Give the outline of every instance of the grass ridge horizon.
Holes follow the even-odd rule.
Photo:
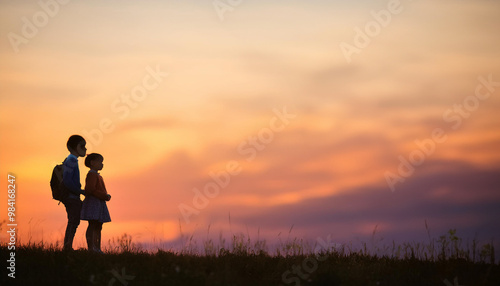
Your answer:
[[[303,239],[289,237],[271,254],[265,240],[253,240],[243,234],[234,234],[230,243],[221,236],[218,244],[208,237],[199,244],[192,236],[184,236],[186,241],[183,248],[177,251],[170,249],[145,250],[127,234],[109,240],[104,248],[105,254],[100,255],[81,249],[70,252],[62,251],[60,245],[29,242],[16,247],[17,264],[16,282],[30,285],[41,279],[55,285],[142,285],[347,285],[445,285],[450,281],[456,281],[461,285],[500,285],[500,263],[495,261],[495,249],[492,243],[479,243],[474,240],[466,245],[456,234],[456,230],[452,229],[437,239],[430,238],[427,244],[415,242],[397,245],[393,242],[390,248],[386,244],[380,248],[375,241],[375,228],[371,244],[363,243],[361,249],[346,245],[334,245],[329,249],[319,249]],[[8,257],[7,243],[1,243],[0,248],[1,257]],[[0,280],[2,285],[10,285],[7,276],[3,275]],[[379,251],[390,251],[384,254]]]

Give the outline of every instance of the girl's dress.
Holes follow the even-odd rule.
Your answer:
[[[96,171],[90,170],[87,175],[86,179],[85,192],[85,198],[83,202],[81,213],[81,220],[96,220],[102,223],[108,222],[112,221],[106,204],[107,193],[102,176]]]

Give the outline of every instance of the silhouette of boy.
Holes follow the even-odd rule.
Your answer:
[[[63,201],[67,212],[68,222],[65,233],[63,250],[73,250],[72,245],[77,228],[80,223],[80,214],[82,206],[82,202],[79,195],[84,194],[84,190],[82,190],[80,180],[80,175],[78,163],[78,157],[84,157],[86,154],[86,141],[81,135],[71,135],[67,142],[67,147],[70,153],[63,163],[63,183],[68,191],[68,196]]]

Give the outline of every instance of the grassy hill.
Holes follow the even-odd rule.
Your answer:
[[[366,248],[357,250],[343,248],[324,250],[320,252],[308,251],[295,240],[284,244],[281,250],[271,254],[262,248],[262,241],[252,244],[235,236],[231,244],[226,248],[213,246],[213,241],[204,241],[204,253],[198,253],[192,248],[187,248],[178,252],[160,250],[153,252],[141,251],[125,236],[117,240],[113,246],[108,248],[105,254],[92,253],[82,249],[70,252],[63,252],[57,247],[31,244],[17,247],[15,251],[15,279],[8,277],[9,270],[2,266],[1,285],[181,285],[372,285],[376,286],[387,285],[489,285],[496,286],[500,285],[500,264],[495,263],[494,250],[489,243],[480,247],[474,244],[474,249],[459,249],[453,232],[443,237],[435,243],[423,246],[417,244],[411,245],[393,246],[392,252],[387,255],[372,255]],[[5,244],[0,249],[0,256],[4,261],[9,258],[10,252]]]

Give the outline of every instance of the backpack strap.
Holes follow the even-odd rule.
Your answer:
[[[64,172],[64,164],[67,158],[67,157],[63,160],[62,164],[63,174]],[[61,184],[63,184],[64,186],[63,180],[61,180]],[[58,205],[62,204],[61,203],[61,201],[59,201]]]

